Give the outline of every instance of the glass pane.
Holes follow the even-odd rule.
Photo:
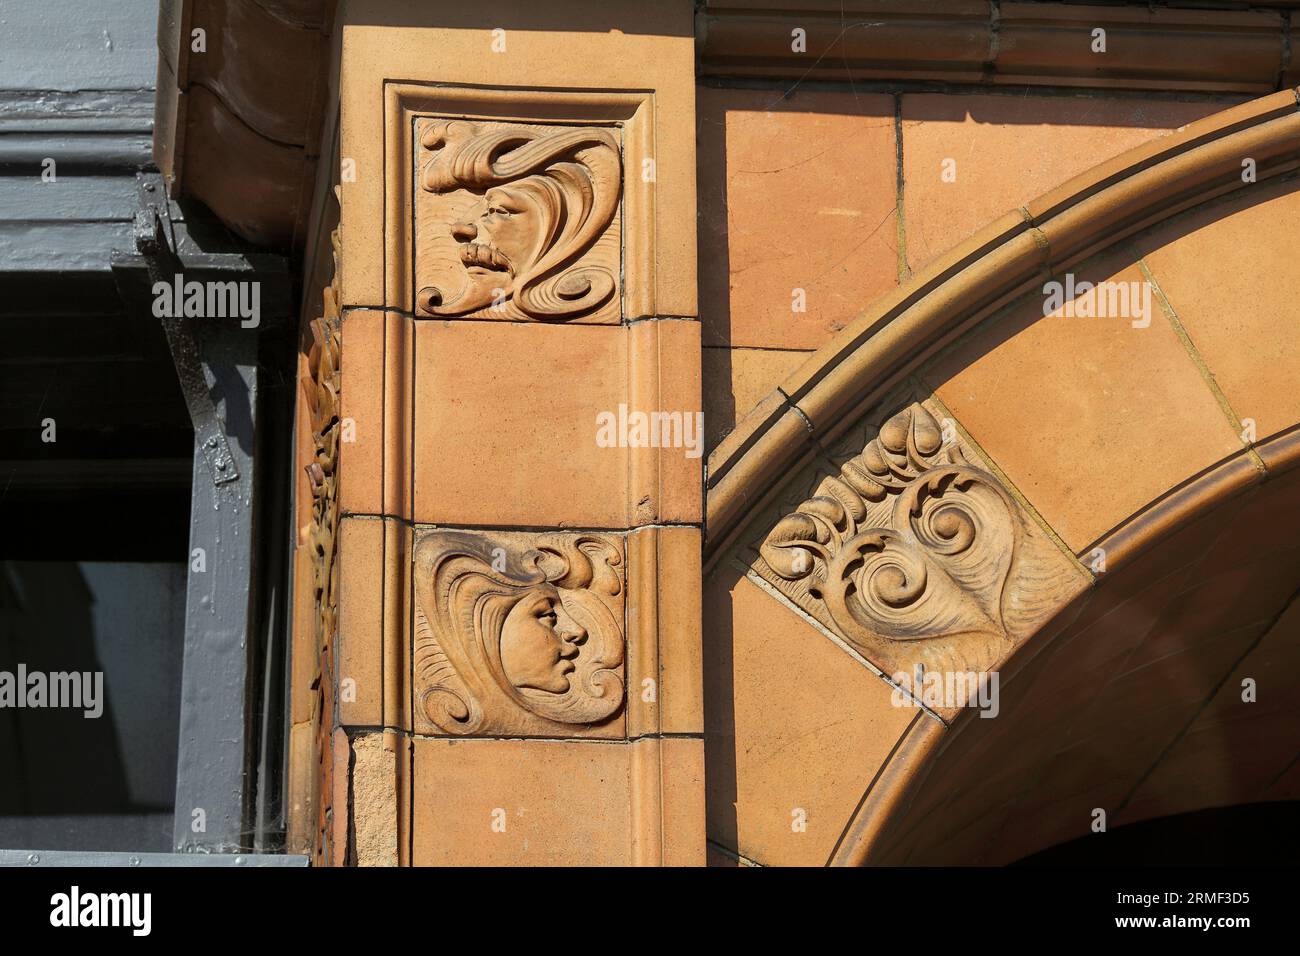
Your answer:
[[[65,561],[0,561],[0,782],[0,847],[99,850],[167,850],[171,848],[184,628],[186,565],[180,562]]]

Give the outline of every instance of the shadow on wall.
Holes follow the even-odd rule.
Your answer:
[[[1200,811],[1243,806],[1243,814],[1298,797],[1296,636],[1300,634],[1300,549],[1296,549],[1300,472],[1293,470],[1197,516],[1112,576],[1107,574],[1088,596],[1020,649],[1005,668],[999,719],[959,718],[903,813],[889,822],[873,863],[926,865],[1001,864],[1042,855],[1040,862],[1130,862],[1155,862],[1156,836],[1103,848],[1115,833],[1179,815],[1188,816],[1185,844],[1172,844],[1162,862],[1249,863],[1251,851],[1238,837],[1210,831],[1212,822],[1236,817],[1196,816]],[[1099,844],[1051,856],[1045,849],[1077,840]],[[1099,809],[1106,813],[1106,834],[1094,833]],[[1142,833],[1175,833],[1172,825]]]
[[[1279,223],[1300,191],[1300,179],[1290,173],[1171,218],[1070,269],[1077,280],[1143,287],[1138,261],[1200,236],[1181,273],[1157,261],[1148,268],[1173,309],[1167,315],[1153,289],[1143,311],[1082,311],[1044,318],[1045,296],[1036,288],[968,334],[916,373],[1040,509],[1046,496],[1026,489],[1058,489],[1055,514],[1042,514],[1070,545],[1088,564],[1092,547],[1122,527],[1141,546],[1131,561],[1100,570],[1098,585],[1017,650],[1002,670],[1002,708],[996,721],[960,716],[908,785],[911,790],[872,838],[868,864],[1006,864],[1089,834],[1103,812],[1109,831],[1186,812],[1300,799],[1297,708],[1300,692],[1300,468],[1295,468],[1300,431],[1285,383],[1274,401],[1252,382],[1270,372],[1269,349],[1292,340],[1273,331],[1294,315],[1285,298],[1253,297],[1253,291],[1289,289],[1279,268],[1250,272],[1233,256],[1251,248],[1241,237],[1274,214]],[[720,843],[734,836],[735,764],[753,740],[734,740],[728,688],[706,685],[710,787],[710,836]],[[730,635],[706,629],[706,674],[730,667]],[[1200,415],[1214,438],[1175,458],[1177,438]],[[1237,410],[1261,417],[1253,453],[1234,421]],[[978,380],[950,384],[1009,344],[1015,347]],[[1246,396],[1231,411],[1214,399],[1204,376],[1211,375],[1227,397]],[[1204,287],[1221,280],[1202,300],[1186,292],[1205,262]],[[1259,370],[1247,369],[1222,342],[1234,336]],[[1192,843],[1188,858],[1214,863],[1213,845]],[[1147,509],[1164,502],[1176,518],[1159,525]],[[1028,395],[1023,409],[997,395]],[[1239,477],[1220,485],[1225,461]],[[1250,458],[1270,462],[1264,481]],[[1177,373],[1190,385],[1184,392],[1171,386]],[[1254,317],[1282,317],[1274,327]],[[993,449],[999,433],[1015,435]]]
[[[728,594],[742,576],[739,569],[723,564],[706,584],[703,653],[705,748],[707,780],[707,831],[711,855],[720,848],[725,855],[732,854],[731,848],[740,846],[736,803],[740,798],[737,774],[737,744],[734,675],[734,625],[732,607]]]

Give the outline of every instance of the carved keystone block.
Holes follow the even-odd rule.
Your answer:
[[[415,732],[433,735],[577,737],[625,738],[624,542],[620,536],[592,533],[488,533],[440,530],[417,533],[414,553],[415,617],[412,694]]]
[[[942,425],[922,404],[912,403],[887,419],[856,455],[819,466],[811,477],[812,493],[767,529],[751,568],[786,598],[886,673],[912,672],[918,663],[930,671],[993,669],[1019,643],[1045,622],[1064,594],[1081,588],[1082,575],[948,424]]]

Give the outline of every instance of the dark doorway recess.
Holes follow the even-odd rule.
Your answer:
[[[1258,866],[1295,866],[1300,852],[1300,802],[1290,801],[1229,806],[1158,818],[1113,829],[1105,834],[1093,834],[1043,850],[1014,864],[1021,866],[1203,865]]]

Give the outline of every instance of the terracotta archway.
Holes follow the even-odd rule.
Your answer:
[[[1109,826],[1204,807],[1297,796],[1297,723],[1300,563],[1300,319],[1291,298],[1300,270],[1273,236],[1300,211],[1300,115],[1290,89],[1215,115],[1103,164],[996,221],[871,307],[754,408],[709,458],[706,542],[706,704],[711,844],[725,859],[782,864],[1007,862],[1095,829],[1100,810]],[[970,708],[899,706],[898,676],[915,665],[999,674],[999,716],[987,721]],[[1120,315],[1044,314],[1045,285],[1070,281],[1121,285],[1151,300]],[[969,529],[971,566],[955,569],[945,548]],[[858,573],[876,560],[887,568],[876,580]],[[943,512],[929,540],[917,525]]]

